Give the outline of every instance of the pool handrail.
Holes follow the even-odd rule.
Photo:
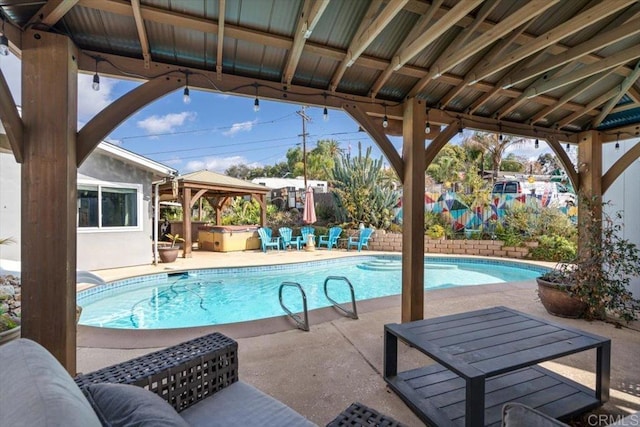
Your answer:
[[[341,311],[344,315],[353,319],[358,319],[356,303],[354,289],[350,281],[346,277],[342,276],[328,276],[324,282],[324,292],[326,297],[332,304],[335,308]],[[345,309],[337,302],[330,297],[328,293],[327,285],[330,280],[338,281],[342,281],[346,282],[349,287],[350,291],[351,297],[352,310]]]
[[[286,281],[282,282],[279,288],[279,300],[280,304],[283,309],[294,321],[299,329],[306,331],[310,331],[309,324],[308,316],[307,301],[306,294],[302,288],[301,285],[295,282],[290,282]],[[293,287],[297,288],[300,292],[302,296],[303,304],[303,309],[304,319],[300,319],[299,315],[292,312],[284,305],[282,297],[282,292],[285,287]]]

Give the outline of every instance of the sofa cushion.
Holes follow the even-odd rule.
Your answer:
[[[171,405],[157,395],[137,386],[121,384],[100,383],[87,386],[84,390],[88,400],[104,426],[115,427],[133,426],[144,427],[188,427],[187,423],[181,418]]]
[[[0,401],[0,426],[45,426],[88,427],[101,425],[91,406],[64,367],[42,346],[30,340],[21,338],[0,346],[0,389],[2,393]]]
[[[207,398],[179,413],[191,426],[232,427],[245,427],[258,426],[262,427],[303,426],[316,426],[314,424],[284,404],[248,384],[241,381],[237,381],[217,392],[211,397]]]

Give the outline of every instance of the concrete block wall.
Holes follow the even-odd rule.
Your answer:
[[[450,240],[432,239],[426,236],[425,237],[424,253],[429,253],[452,254],[517,258],[519,259],[526,258],[529,252],[530,248],[538,246],[536,242],[528,242],[524,247],[505,247],[503,242],[498,240]],[[402,252],[402,234],[398,233],[383,233],[377,230],[372,236],[369,242],[369,248],[372,250]]]

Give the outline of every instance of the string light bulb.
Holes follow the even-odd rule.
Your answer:
[[[188,73],[185,73],[186,79],[186,84],[183,93],[183,103],[185,104],[189,104],[191,100],[190,99],[190,93],[188,79]]]
[[[501,143],[502,142],[504,138],[502,132],[501,128],[501,124],[499,122],[499,134],[498,139]]]
[[[3,56],[8,56],[9,54],[9,50],[8,39],[5,34],[4,30],[5,22],[4,18],[2,18],[2,34],[0,37],[0,55]]]
[[[323,94],[325,100],[325,104],[323,108],[323,121],[327,122],[329,118],[328,114],[328,110],[326,106],[326,94]]]
[[[426,119],[425,133],[427,134],[431,133],[431,130],[429,118],[429,110],[427,107],[426,111],[426,115],[427,121]]]
[[[389,124],[388,122],[388,118],[386,112],[386,105],[385,103],[384,108],[385,113],[384,115],[382,123],[383,128],[387,128]]]
[[[100,78],[98,74],[98,64],[99,60],[96,56],[95,61],[95,73],[93,77],[92,88],[95,92],[100,90]]]
[[[571,147],[569,143],[567,143],[566,146],[566,150],[567,152],[570,151]]]
[[[539,148],[539,139],[537,138],[535,139],[534,148],[537,149]]]
[[[253,109],[255,113],[259,112],[260,108],[260,102],[258,96],[258,85],[256,82],[255,86],[256,90],[256,96],[254,101],[254,105]]]
[[[618,151],[619,151],[620,147],[619,139],[620,135],[620,133],[617,133],[617,137],[615,146],[615,150]]]

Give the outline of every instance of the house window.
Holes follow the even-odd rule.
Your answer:
[[[78,188],[78,228],[83,229],[91,228],[96,229],[108,229],[123,228],[130,229],[139,227],[139,221],[141,205],[141,196],[142,190],[141,186],[133,184],[124,185],[100,184],[80,184]]]

